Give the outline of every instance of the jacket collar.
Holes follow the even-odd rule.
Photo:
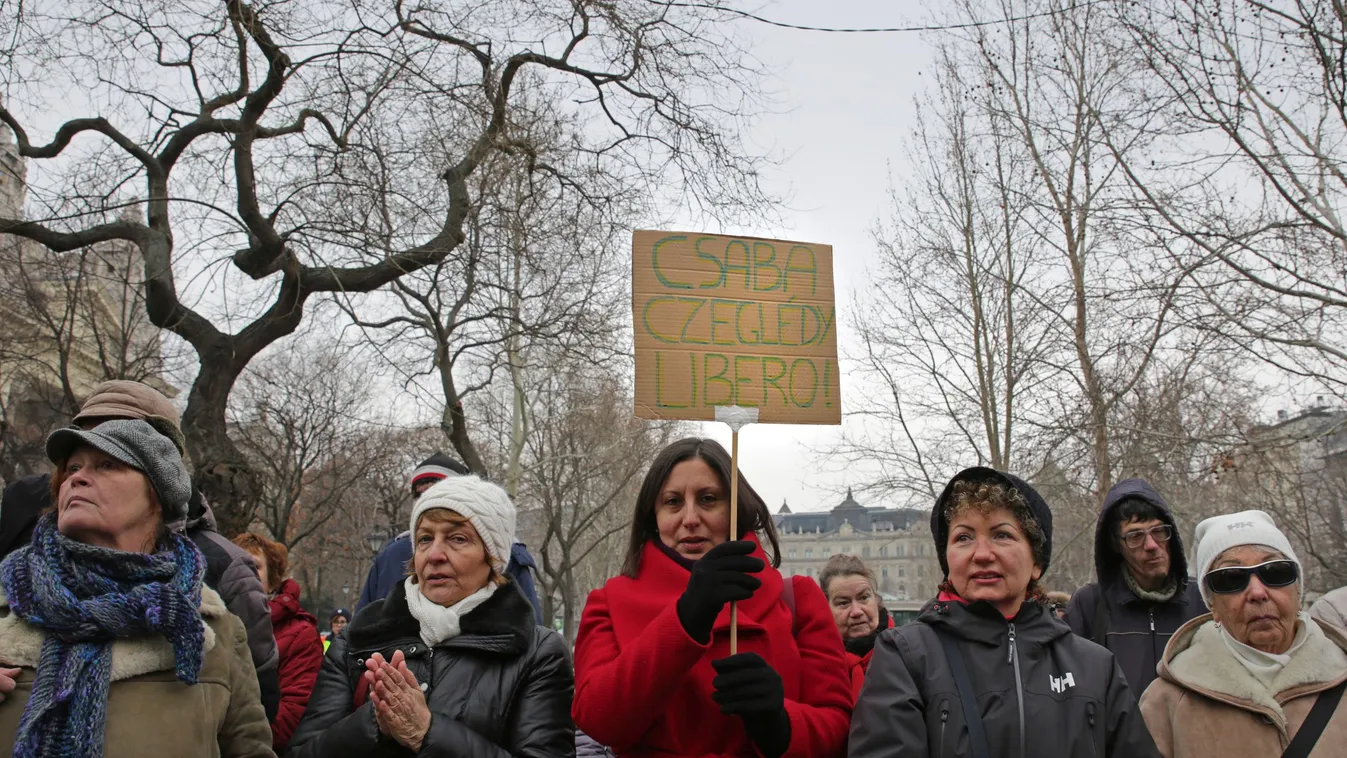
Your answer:
[[[1304,623],[1315,625],[1304,645],[1275,679],[1271,688],[1264,687],[1234,658],[1220,638],[1212,614],[1207,613],[1184,624],[1173,636],[1166,648],[1158,669],[1160,677],[1178,686],[1231,705],[1276,717],[1286,724],[1282,704],[1294,698],[1328,689],[1347,678],[1347,636],[1333,627],[1310,620]]]
[[[300,587],[294,579],[288,578],[281,583],[275,596],[269,599],[270,616],[273,627],[297,618],[317,625],[317,619],[307,611],[303,609],[300,603]]]
[[[928,604],[923,610],[918,620],[940,630],[948,632],[971,642],[999,646],[1007,638],[1010,624],[1014,624],[1017,644],[1046,646],[1058,639],[1071,634],[1069,627],[1052,616],[1044,606],[1031,600],[1026,600],[1014,618],[1007,620],[990,602],[978,601],[966,604],[960,601],[937,600]]]
[[[516,657],[527,651],[535,626],[534,610],[513,579],[507,576],[505,583],[485,602],[462,618],[460,635],[442,643],[437,647],[465,649]],[[361,608],[344,634],[352,651],[382,647],[394,642],[420,639],[420,625],[408,609],[405,582],[398,582],[387,597]]]
[[[118,681],[158,671],[173,670],[176,664],[172,644],[162,635],[148,635],[129,639],[119,639],[112,644],[111,681]],[[12,613],[7,600],[0,591],[0,657],[0,661],[8,665],[36,669],[46,633]],[[203,585],[199,611],[203,619],[221,619],[229,612],[217,591]],[[215,633],[210,624],[204,623],[203,657],[214,648],[216,641]]]

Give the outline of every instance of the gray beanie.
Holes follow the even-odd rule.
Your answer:
[[[143,420],[109,420],[88,431],[72,428],[59,429],[48,436],[45,446],[48,457],[54,464],[66,460],[79,446],[86,445],[146,474],[159,498],[164,524],[170,524],[183,521],[187,515],[187,506],[191,491],[190,477],[175,442]]]

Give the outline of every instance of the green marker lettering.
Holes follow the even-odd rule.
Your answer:
[[[710,319],[711,323],[710,332],[711,343],[716,345],[731,346],[736,344],[735,340],[727,338],[722,340],[717,338],[717,326],[722,325],[727,327],[731,325],[731,321],[727,319],[722,319],[717,317],[717,306],[735,305],[736,301],[717,298],[710,301]]]
[[[715,279],[704,282],[697,286],[701,289],[710,289],[722,287],[725,283],[726,273],[725,265],[712,253],[702,250],[702,243],[706,241],[715,241],[714,237],[703,236],[698,238],[695,244],[695,248],[698,258],[710,262],[716,266],[718,273]]]
[[[672,281],[663,274],[659,261],[659,253],[661,246],[687,240],[686,235],[677,235],[663,238],[656,242],[652,249],[652,264],[657,278],[664,287],[676,289],[692,289],[692,284]]]
[[[798,310],[800,306],[789,304],[778,304],[777,309],[777,318],[778,336],[779,344],[783,346],[801,346],[799,341],[792,342],[788,341],[787,330],[791,325],[786,317],[787,310]]]
[[[791,400],[794,405],[801,408],[810,408],[816,400],[818,388],[818,374],[817,369],[811,360],[807,358],[797,358],[792,362],[790,370],[790,386]],[[807,400],[802,400],[797,392],[797,385],[803,386],[802,378],[797,375],[802,364],[809,369],[809,389],[810,393]]]
[[[831,395],[831,388],[833,361],[825,359],[824,366],[823,388],[826,408],[832,408],[833,406]]]
[[[699,298],[681,297],[678,302],[690,303],[696,305],[688,314],[682,329],[680,336],[680,342],[687,344],[708,344],[706,340],[701,340],[688,336],[688,330],[696,314],[706,303],[705,298]]]
[[[677,340],[671,337],[664,336],[654,330],[650,322],[650,311],[654,308],[656,304],[664,301],[675,302],[679,299],[672,296],[662,296],[651,299],[643,310],[643,323],[647,332],[657,340],[669,344],[677,344]]]
[[[739,240],[733,240],[727,243],[725,251],[725,261],[724,268],[726,272],[726,281],[728,285],[728,272],[741,272],[744,276],[744,290],[752,289],[751,270],[752,256],[747,243]],[[742,249],[744,263],[740,265],[731,264],[732,251],[736,246]]]
[[[792,274],[809,274],[809,296],[815,296],[817,288],[817,264],[813,250],[805,245],[793,245],[788,253],[786,265],[784,291],[789,292]],[[797,252],[803,256],[807,256],[808,262],[799,264],[795,262]]]
[[[760,363],[761,359],[755,356],[739,355],[735,355],[734,363],[735,404],[747,407],[756,407],[756,404],[747,401],[748,394],[740,390],[743,384],[748,384],[752,382],[752,376],[744,376],[741,370],[742,363],[747,362],[751,363],[756,362]]]
[[[684,404],[678,404],[670,402],[666,402],[663,398],[663,368],[662,363],[663,351],[655,351],[655,381],[656,399],[655,403],[657,407],[666,408],[685,408],[690,406]]]
[[[762,406],[765,407],[769,405],[768,387],[774,387],[781,396],[781,403],[784,407],[789,404],[789,398],[785,390],[780,387],[779,382],[786,374],[787,367],[785,361],[778,357],[771,356],[762,358],[763,376],[763,395]],[[769,371],[769,365],[780,370],[774,373]]]
[[[751,339],[746,339],[743,332],[743,326],[742,324],[744,311],[755,303],[752,301],[738,301],[735,314],[735,318],[736,336],[740,345],[755,345],[760,344],[762,335],[756,331],[750,331]]]
[[[758,329],[761,336],[760,344],[767,345],[780,345],[779,332],[776,340],[769,340],[765,328],[767,324],[764,314],[764,303],[757,301],[758,321]]]
[[[774,245],[764,242],[755,242],[753,248],[754,276],[754,290],[760,292],[774,291],[780,289],[782,285],[782,273],[780,267],[774,264],[776,253]],[[770,285],[766,287],[760,286],[759,280],[760,274],[763,270],[771,270],[775,275]],[[770,251],[770,255],[765,259],[759,257],[758,252],[763,249]]]
[[[703,359],[703,369],[705,391],[704,398],[704,404],[709,406],[733,404],[734,384],[725,376],[730,367],[729,359],[722,354],[706,353]],[[712,399],[711,394],[712,384],[719,384],[725,386],[727,396],[723,399]],[[716,359],[721,364],[716,374],[711,374],[711,365],[712,359]]]

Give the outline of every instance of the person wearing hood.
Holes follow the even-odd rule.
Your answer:
[[[654,458],[637,495],[623,572],[588,594],[575,647],[576,691],[572,711],[576,726],[618,756],[676,758],[828,758],[844,754],[852,697],[841,639],[820,587],[806,577],[785,577],[778,571],[779,545],[769,510],[745,478],[739,477],[737,534],[730,531],[731,455],[713,439],[687,438],[670,444]],[[738,652],[730,654],[731,603],[737,603]]]
[[[893,623],[886,609],[881,605],[874,574],[858,557],[839,554],[830,557],[819,576],[819,583],[828,601],[844,645],[851,674],[853,697],[858,696],[862,686],[865,672],[871,660],[875,643],[880,633],[892,627]]]
[[[982,755],[991,758],[1148,758],[1158,754],[1112,653],[1075,635],[1040,602],[1040,581],[1051,562],[1052,513],[1038,493],[1016,476],[976,466],[958,473],[945,487],[931,514],[931,528],[944,579],[938,597],[927,605],[916,622],[883,632],[879,637],[852,720],[848,751],[852,758],[958,758]]]
[[[326,649],[318,633],[317,619],[300,605],[300,589],[298,583],[288,576],[288,551],[283,544],[250,531],[235,538],[234,543],[249,552],[258,564],[260,577],[270,596],[270,618],[278,645],[281,700],[278,714],[272,724],[273,748],[279,755],[285,750],[307,706]]]
[[[410,532],[403,532],[388,542],[375,558],[355,607],[357,612],[366,605],[387,596],[397,584],[403,581],[404,567],[411,558],[413,552]],[[414,469],[409,482],[412,497],[414,501],[428,488],[437,482],[449,477],[468,475],[470,471],[462,464],[438,450]],[[531,572],[537,569],[534,560],[523,543],[515,542],[511,547],[506,572],[515,582],[533,607],[537,623],[543,623],[541,606]]]
[[[206,557],[205,585],[218,593],[229,610],[243,622],[261,693],[262,702],[269,720],[275,720],[279,707],[278,651],[271,624],[267,595],[258,576],[258,569],[250,555],[220,534],[208,503],[193,485],[185,513],[185,534]],[[185,439],[180,429],[178,412],[166,396],[144,383],[126,380],[111,380],[98,385],[72,420],[72,427],[89,430],[108,420],[142,420],[171,440],[181,456],[187,456]],[[0,499],[0,559],[28,543],[40,515],[52,505],[50,473],[22,478],[6,486]],[[4,687],[4,675],[0,672],[0,688]]]
[[[1138,698],[1155,678],[1157,665],[1171,636],[1186,622],[1206,611],[1197,584],[1189,580],[1183,544],[1173,515],[1163,498],[1144,480],[1132,478],[1118,482],[1108,491],[1096,525],[1095,556],[1097,581],[1077,590],[1067,607],[1066,620],[1073,632],[1113,651],[1131,688]]]
[[[1196,530],[1196,557],[1202,598],[1211,612],[1190,620],[1174,634],[1165,649],[1157,678],[1141,697],[1141,711],[1164,758],[1273,758],[1333,758],[1347,755],[1347,705],[1341,698],[1347,686],[1347,634],[1335,626],[1320,623],[1302,609],[1303,572],[1291,544],[1268,514],[1255,510],[1208,518]]]

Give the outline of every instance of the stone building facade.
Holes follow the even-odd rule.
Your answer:
[[[785,503],[774,519],[781,543],[782,555],[781,571],[788,576],[808,576],[817,580],[829,557],[839,553],[857,556],[873,571],[880,585],[879,590],[884,600],[890,603],[921,603],[934,597],[942,578],[929,527],[929,512],[914,509],[871,507],[860,505],[849,490],[846,499],[829,511],[793,513]]]

